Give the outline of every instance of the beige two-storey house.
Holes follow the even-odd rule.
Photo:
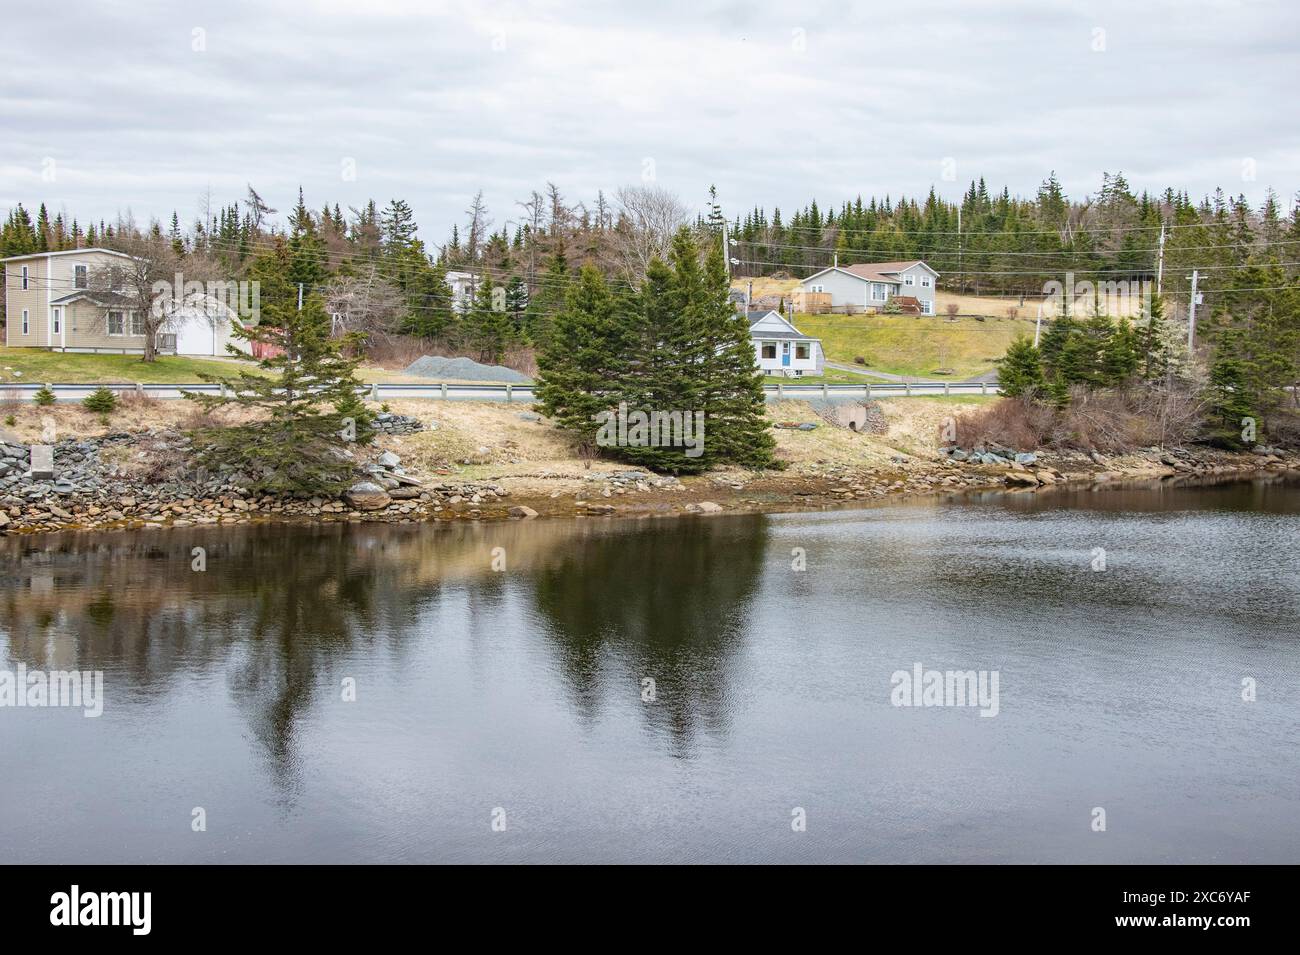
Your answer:
[[[100,248],[91,248],[16,256],[1,260],[5,270],[6,312],[6,342],[9,346],[77,350],[100,349],[118,351],[142,351],[144,338],[141,319],[127,298],[119,293],[101,293],[92,289],[92,277],[121,260],[130,259],[122,253]]]
[[[15,256],[0,260],[4,268],[6,319],[6,344],[10,347],[31,347],[76,352],[143,353],[145,340],[145,318],[138,303],[122,290],[106,291],[114,264],[130,262],[130,256],[101,247]],[[223,355],[232,339],[233,312],[217,303],[203,301],[170,314],[159,330],[157,345],[158,352],[195,355]]]

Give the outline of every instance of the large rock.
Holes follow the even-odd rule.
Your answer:
[[[717,513],[723,510],[722,506],[709,500],[697,503],[688,504],[686,510],[695,513]]]
[[[54,448],[50,445],[33,444],[31,448],[30,461],[30,469],[31,477],[37,480],[54,478]]]
[[[386,450],[378,456],[375,462],[383,468],[390,469],[399,466],[401,462],[400,456],[390,450]]]
[[[392,499],[385,489],[372,482],[364,481],[353,485],[345,494],[346,499],[354,507],[360,510],[367,511],[383,509],[389,505]]]
[[[538,516],[538,512],[528,506],[520,505],[510,507],[509,512],[510,517],[526,519],[534,518]]]
[[[1029,486],[1037,486],[1039,482],[1033,473],[1026,471],[1009,471],[1005,476],[1004,480],[1007,484]]]

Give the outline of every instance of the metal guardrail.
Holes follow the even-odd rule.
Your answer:
[[[958,382],[924,381],[850,384],[795,384],[777,383],[763,386],[766,393],[777,398],[814,396],[875,397],[998,394],[998,382]],[[371,383],[359,392],[374,400],[389,398],[422,399],[501,400],[532,399],[534,390],[532,385],[498,383],[461,384],[431,383]],[[207,383],[111,383],[48,383],[58,402],[79,401],[101,387],[120,392],[134,392],[160,399],[180,399],[184,392],[216,395],[223,393],[223,385]],[[8,383],[0,387],[0,401],[8,394],[28,402],[43,385],[39,383]]]

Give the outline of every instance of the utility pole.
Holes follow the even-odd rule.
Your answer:
[[[958,252],[959,292],[964,292],[964,273],[962,270],[962,210],[960,204],[957,209],[958,241]]]
[[[1194,269],[1193,273],[1189,277],[1191,281],[1191,290],[1188,320],[1188,350],[1190,359],[1193,350],[1195,330],[1195,318],[1198,301],[1198,287],[1199,271]]]
[[[1158,242],[1157,284],[1156,293],[1159,297],[1162,293],[1162,281],[1164,261],[1164,250],[1166,238],[1165,227],[1162,220],[1161,230]]]
[[[1040,302],[1037,309],[1037,314],[1035,328],[1034,345],[1035,349],[1039,347],[1042,317],[1042,303]]]
[[[752,291],[753,283],[750,279],[747,286],[746,303],[746,314],[748,315],[752,308]]]
[[[303,283],[298,283],[297,311],[301,311],[303,307]]]
[[[723,229],[724,253],[729,281],[732,276],[732,262],[730,252],[730,244],[729,237],[724,224]]]

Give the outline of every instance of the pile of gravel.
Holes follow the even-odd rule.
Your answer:
[[[466,357],[449,358],[440,356],[423,356],[406,368],[404,374],[434,379],[449,380],[513,383],[527,383],[531,380],[523,374],[503,366],[483,364]]]

